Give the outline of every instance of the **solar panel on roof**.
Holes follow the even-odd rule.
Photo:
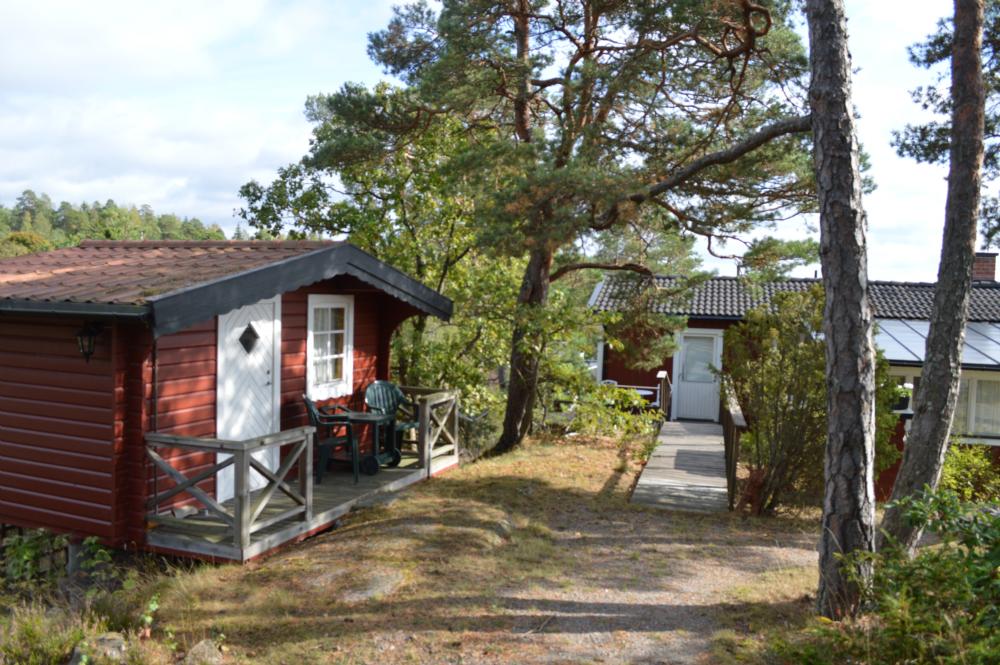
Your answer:
[[[888,362],[922,362],[925,342],[915,331],[907,326],[904,321],[892,319],[879,319],[877,323],[875,342],[877,348],[881,349]]]

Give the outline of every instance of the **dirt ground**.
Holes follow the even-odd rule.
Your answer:
[[[155,627],[157,639],[176,643],[179,650],[209,636],[223,643],[230,663],[688,663],[743,662],[769,625],[798,621],[809,612],[809,594],[815,587],[815,518],[747,519],[727,514],[695,515],[636,508],[627,503],[628,490],[639,467],[631,452],[610,441],[573,440],[535,441],[515,453],[462,467],[396,495],[389,503],[351,513],[342,526],[248,566],[208,566],[175,575],[163,593]]]

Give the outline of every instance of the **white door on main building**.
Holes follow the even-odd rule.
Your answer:
[[[281,296],[276,296],[229,312],[218,317],[216,435],[219,439],[239,441],[277,432],[280,428],[279,404],[281,317]],[[216,495],[221,502],[234,496],[234,468],[230,466],[217,473]],[[279,451],[276,446],[253,455],[268,468],[275,471],[279,465]],[[251,470],[250,487],[255,489],[266,485],[266,479],[256,471]],[[219,462],[227,459],[229,455],[219,455]]]
[[[674,359],[673,403],[672,407],[673,419],[684,419],[718,421],[720,402],[720,382],[715,370],[721,367],[722,331],[716,330],[694,330],[690,329],[681,334],[679,350]]]

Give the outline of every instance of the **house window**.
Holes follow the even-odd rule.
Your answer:
[[[959,393],[953,418],[952,433],[960,436],[996,438],[1000,437],[1000,379],[995,372],[987,372],[970,370],[962,372],[959,388]],[[920,377],[910,372],[902,373],[899,368],[894,368],[894,372],[902,382],[914,383],[914,389],[919,383]]]
[[[314,294],[308,297],[307,380],[307,392],[310,398],[318,400],[344,396],[353,392],[353,296]]]

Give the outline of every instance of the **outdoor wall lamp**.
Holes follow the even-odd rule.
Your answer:
[[[103,326],[98,323],[87,322],[76,334],[78,348],[81,354],[88,363],[95,350],[97,337],[103,331]]]

